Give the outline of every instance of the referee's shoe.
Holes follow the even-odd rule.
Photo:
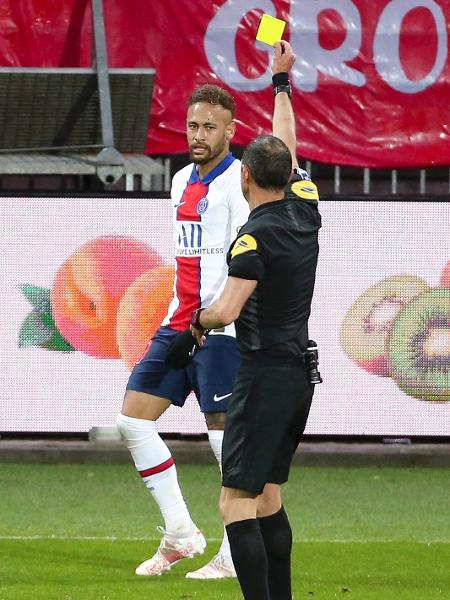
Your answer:
[[[195,571],[188,572],[185,577],[191,579],[204,580],[230,578],[236,578],[236,573],[231,560],[227,561],[223,555],[219,552],[205,565]]]

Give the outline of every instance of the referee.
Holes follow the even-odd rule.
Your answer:
[[[225,287],[219,299],[207,308],[196,311],[192,316],[191,331],[201,345],[209,329],[218,328],[235,321],[237,339],[242,361],[229,406],[223,444],[222,463],[223,473],[220,506],[230,541],[232,556],[244,598],[248,600],[292,600],[290,561],[291,563],[292,531],[281,501],[281,485],[287,481],[291,462],[307,421],[314,387],[308,380],[303,357],[308,343],[308,320],[313,292],[318,254],[318,233],[321,223],[315,185],[301,173],[292,175],[292,153],[281,140],[271,135],[258,138],[247,147],[242,158],[242,188],[251,210],[248,222],[242,227],[228,254],[229,273]],[[289,102],[288,90],[284,90],[282,102]]]

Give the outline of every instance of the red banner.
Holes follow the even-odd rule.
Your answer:
[[[450,16],[450,0],[238,0],[202,0],[181,3],[177,0],[135,0],[128,2],[104,1],[110,67],[155,67],[157,71],[149,129],[148,152],[152,154],[185,152],[185,110],[187,98],[194,87],[207,82],[219,83],[231,91],[236,100],[238,125],[234,142],[245,145],[256,135],[271,130],[272,97],[270,71],[270,50],[254,40],[261,13],[265,12],[286,20],[288,24],[284,37],[290,41],[298,55],[291,81],[294,88],[293,103],[297,117],[298,152],[303,158],[335,164],[378,167],[450,165],[450,77],[448,35]],[[5,66],[89,66],[91,60],[92,32],[90,0],[4,0],[0,7],[0,65]]]

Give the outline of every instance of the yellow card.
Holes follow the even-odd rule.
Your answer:
[[[271,16],[267,14],[263,14],[255,39],[269,45],[274,46],[275,42],[280,41],[282,37],[285,28],[286,22],[280,19]]]

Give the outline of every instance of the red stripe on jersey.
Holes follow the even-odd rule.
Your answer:
[[[171,456],[169,459],[162,463],[154,467],[140,471],[139,472],[139,473],[141,477],[145,477],[153,475],[164,471],[171,467],[174,463],[174,460]]]
[[[207,195],[208,190],[208,186],[198,181],[188,184],[184,191],[177,210],[177,221],[201,221],[201,216],[197,211],[198,202]]]
[[[181,332],[189,326],[191,313],[201,305],[200,294],[201,280],[200,257],[179,256],[175,259],[177,264],[175,289],[179,304],[169,322],[169,327]],[[201,215],[197,210],[199,201],[207,196],[209,186],[197,181],[188,184],[184,191],[178,207],[176,219],[180,222],[187,221],[184,237],[180,244],[184,244],[187,249],[198,250],[201,246],[201,225],[193,225],[192,222],[201,222]]]
[[[192,257],[176,257],[177,268],[176,293],[179,302],[179,306],[170,320],[169,325],[172,328],[179,331],[185,330],[189,325],[192,312],[200,307],[200,257],[190,258]]]

